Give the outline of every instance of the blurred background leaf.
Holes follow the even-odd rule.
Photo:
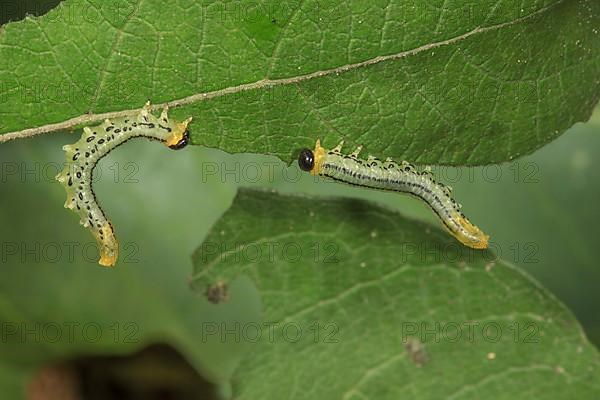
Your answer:
[[[408,392],[416,399],[451,399],[480,398],[482,394],[497,399],[529,398],[572,399],[575,392],[580,399],[595,399],[600,392],[599,375],[600,359],[597,349],[587,341],[574,317],[556,298],[515,268],[486,251],[474,251],[459,244],[443,230],[412,220],[367,201],[355,199],[281,195],[272,192],[243,189],[238,194],[232,206],[212,229],[195,254],[193,285],[201,294],[213,287],[226,288],[231,281],[241,276],[250,276],[260,292],[264,307],[263,325],[257,325],[246,337],[258,340],[258,344],[238,368],[235,381],[235,399],[398,399]],[[238,297],[234,288],[227,293],[229,300]]]

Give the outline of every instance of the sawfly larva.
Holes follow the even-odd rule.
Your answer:
[[[371,156],[364,160],[358,158],[361,146],[348,156],[341,153],[342,142],[332,150],[323,149],[318,139],[314,150],[305,149],[300,152],[298,162],[301,169],[309,172],[314,176],[318,175],[349,184],[381,190],[407,193],[423,200],[436,214],[444,225],[453,236],[466,246],[477,249],[484,249],[488,247],[489,236],[485,234],[476,226],[471,223],[460,210],[460,207],[452,197],[450,188],[435,181],[429,169],[421,172],[408,162],[396,163],[389,158],[383,162]]]
[[[67,145],[62,148],[66,151],[66,166],[55,178],[64,185],[67,193],[67,199],[64,206],[77,213],[83,226],[90,229],[97,241],[100,255],[99,265],[110,267],[115,266],[118,256],[118,243],[111,223],[98,203],[92,187],[92,178],[94,169],[99,161],[114,149],[133,138],[142,137],[162,142],[170,148],[176,150],[184,148],[189,142],[189,136],[188,127],[191,117],[181,123],[168,118],[168,108],[164,109],[160,117],[156,117],[150,113],[149,101],[136,116],[126,117],[110,120],[105,120],[101,125],[91,128],[86,126],[79,141],[71,145]]]

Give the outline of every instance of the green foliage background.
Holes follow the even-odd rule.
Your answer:
[[[41,322],[91,322],[100,324],[106,334],[97,342],[63,339],[55,343],[34,339],[5,341],[0,344],[0,385],[16,397],[31,373],[41,364],[82,354],[125,354],[160,340],[172,344],[204,374],[228,391],[228,380],[240,360],[245,344],[223,343],[202,338],[203,321],[241,322],[258,320],[261,310],[256,289],[248,278],[236,281],[231,289],[241,295],[217,309],[185,285],[193,271],[192,255],[212,226],[230,206],[239,187],[273,188],[284,193],[301,192],[356,197],[382,203],[408,216],[438,224],[429,210],[416,200],[389,194],[375,193],[319,181],[299,173],[295,165],[288,167],[276,157],[243,154],[233,155],[195,145],[178,154],[146,141],[133,141],[103,159],[95,191],[113,221],[124,248],[121,265],[112,272],[97,267],[93,247],[84,254],[80,246],[68,263],[65,243],[93,244],[92,238],[63,207],[64,189],[53,180],[56,165],[62,164],[64,156],[61,146],[76,141],[74,134],[60,133],[0,145],[0,244],[17,247],[19,254],[3,253],[0,270],[0,313],[4,322],[33,324]],[[492,251],[536,278],[572,310],[592,342],[600,345],[600,322],[596,308],[600,303],[597,239],[600,214],[596,201],[600,196],[600,112],[588,124],[578,125],[533,154],[499,166],[436,169],[443,182],[451,184],[467,215],[493,237]],[[35,255],[19,252],[34,247],[48,250],[47,256],[37,260]],[[131,342],[124,339],[127,322],[137,326]],[[245,148],[233,139],[229,146],[238,152]],[[121,335],[116,341],[110,329],[117,324]],[[62,253],[58,260],[53,260],[55,244]],[[287,159],[282,149],[271,152]],[[198,131],[213,129],[199,124]]]

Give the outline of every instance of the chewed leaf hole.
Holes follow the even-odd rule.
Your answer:
[[[41,1],[13,1],[3,2],[0,12],[0,25],[10,22],[18,21],[24,19],[27,15],[40,16],[45,14],[60,4],[62,0],[43,0]]]

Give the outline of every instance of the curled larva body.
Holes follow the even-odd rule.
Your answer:
[[[410,164],[406,162],[397,165],[393,160],[380,161],[370,156],[366,161],[358,158],[360,148],[350,155],[341,154],[341,144],[332,150],[325,150],[318,140],[314,150],[306,149],[300,153],[298,161],[301,169],[308,171],[313,175],[318,175],[353,185],[388,191],[395,191],[409,194],[421,199],[433,210],[450,233],[466,246],[477,249],[485,249],[488,245],[489,236],[485,235],[479,228],[471,223],[460,210],[460,207],[450,195],[450,189],[444,185],[435,181],[429,171],[419,172]]]
[[[150,105],[148,102],[138,115],[109,120],[96,127],[86,127],[83,134],[78,142],[62,147],[66,152],[66,166],[55,178],[66,188],[67,198],[64,206],[74,211],[80,218],[80,223],[91,231],[97,241],[100,255],[99,263],[104,266],[111,267],[115,265],[118,257],[118,244],[113,227],[97,201],[92,186],[92,175],[95,167],[99,161],[111,151],[132,138],[141,137],[159,141],[171,148],[176,150],[185,147],[189,141],[189,134],[187,128],[191,118],[183,122],[169,120],[166,108],[158,118],[150,113]]]

